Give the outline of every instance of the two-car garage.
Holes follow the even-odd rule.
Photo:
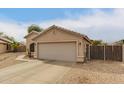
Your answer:
[[[56,43],[52,42],[50,43],[39,43],[38,46],[38,58],[41,59],[55,60],[70,61],[76,61],[76,42],[60,42]]]

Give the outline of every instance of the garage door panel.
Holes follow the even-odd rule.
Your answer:
[[[39,51],[38,56],[41,60],[42,59],[57,60],[70,61],[76,61],[76,43],[42,43],[44,44],[39,44],[38,46],[39,50],[38,48]]]

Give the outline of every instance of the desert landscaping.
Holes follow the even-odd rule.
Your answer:
[[[65,75],[63,78],[62,83],[72,83],[70,84],[76,83],[74,84],[78,83],[83,84],[81,83],[95,84],[100,83],[98,84],[106,83],[104,84],[110,83],[108,84],[113,83],[124,83],[124,64],[120,62],[106,61],[105,62],[100,60],[95,60],[97,61],[92,61],[88,63],[81,64],[77,64],[73,65],[70,71],[66,74]]]
[[[107,83],[124,83],[124,65],[123,60],[124,62],[124,57],[123,53],[124,51],[124,47],[122,44],[118,43],[114,45],[107,45],[101,41],[97,40],[90,40],[87,36],[70,30],[65,28],[53,25],[48,28],[42,32],[38,32],[33,30],[33,29],[37,29],[41,31],[40,27],[33,25],[31,25],[29,30],[30,32],[25,36],[26,42],[26,43],[19,42],[14,39],[10,37],[1,37],[1,46],[0,61],[0,83],[5,84],[18,84],[22,83],[27,84],[60,84],[95,84],[100,83],[98,84]],[[9,39],[10,41],[7,40]],[[35,41],[33,40],[36,39]]]
[[[62,25],[62,26],[54,24],[51,25],[45,28],[42,26],[36,24],[32,24],[28,26],[27,26],[25,30],[26,33],[23,32],[23,36],[20,36],[20,39],[16,37],[8,35],[3,31],[0,32],[0,83],[3,84],[58,84],[103,84],[120,83],[118,84],[124,83],[124,40],[123,38],[115,40],[111,42],[106,42],[109,40],[103,40],[107,38],[101,39],[95,39],[91,38],[91,36],[86,35],[79,31],[79,32],[75,29],[67,28]]]
[[[16,60],[16,56],[17,57],[20,55],[25,54],[22,52],[19,52],[15,53],[6,53],[0,54],[0,69],[10,66],[17,64],[22,63],[22,62]]]
[[[57,61],[30,59],[25,58],[22,60],[26,60],[28,61],[17,60],[15,59],[19,56],[24,55],[24,53],[5,53],[7,54],[2,54],[0,57],[1,61],[0,62],[0,83],[5,83],[9,84],[9,83],[13,84],[17,83],[27,83],[34,84],[38,83],[40,84],[44,83],[49,84],[72,84],[93,84],[100,83],[98,84],[107,83],[124,83],[124,63],[122,62],[111,61],[95,60],[89,61],[86,63],[77,63],[71,62]]]

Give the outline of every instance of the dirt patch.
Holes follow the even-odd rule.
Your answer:
[[[70,84],[77,83],[75,84],[79,83],[77,84],[82,83],[80,84],[85,83],[89,83],[87,84],[91,83],[89,84],[94,83],[101,83],[99,84],[104,83],[124,83],[124,63],[120,62],[106,61],[107,62],[103,61],[93,61],[89,63],[79,64],[77,64],[73,65],[70,71],[64,75],[64,76],[61,81],[58,82],[61,83],[72,83]]]
[[[20,63],[22,62],[20,61],[15,60],[16,57],[25,53],[21,52],[18,52],[16,53],[6,53],[0,54],[0,69],[5,67],[9,67],[8,66]]]
[[[14,74],[11,74],[16,78],[14,79],[9,76],[11,76],[10,73],[3,73],[8,75],[5,76],[9,79],[8,80],[4,82],[10,83],[14,82],[19,83],[25,82],[23,83],[47,83],[72,84],[97,84],[97,83],[101,84],[105,83],[106,84],[115,83],[124,84],[124,64],[123,62],[105,61],[93,61],[86,63],[73,63],[57,61],[43,61],[42,59],[40,63],[40,60],[36,60],[33,62],[27,62],[23,64],[19,64],[20,63],[22,63],[22,61],[17,61],[14,59],[18,56],[24,54],[22,53],[7,53],[0,55],[0,68],[8,67],[9,68],[8,66],[13,65],[16,67],[10,66],[13,67]],[[31,68],[33,64],[34,65],[34,68],[29,70],[27,68],[31,66]],[[15,68],[22,68],[20,69],[22,70],[18,72]],[[11,72],[12,70],[12,68],[9,70],[6,70]],[[22,69],[25,65],[25,70],[24,68]],[[27,77],[27,79],[23,78],[26,77]],[[16,64],[18,64],[18,65],[19,66],[15,65]],[[37,66],[36,68],[35,66],[36,64]],[[18,75],[15,74],[16,72]],[[3,70],[2,68],[1,70]],[[36,62],[37,61],[39,62]]]

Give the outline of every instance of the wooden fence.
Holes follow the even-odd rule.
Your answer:
[[[122,61],[123,59],[122,55],[123,57],[122,51],[123,53],[123,48],[122,50],[123,46],[87,46],[86,51],[87,49],[86,54],[86,58],[89,60],[95,59],[106,60],[107,60]]]
[[[26,46],[20,46],[15,50],[18,52],[26,52]]]

